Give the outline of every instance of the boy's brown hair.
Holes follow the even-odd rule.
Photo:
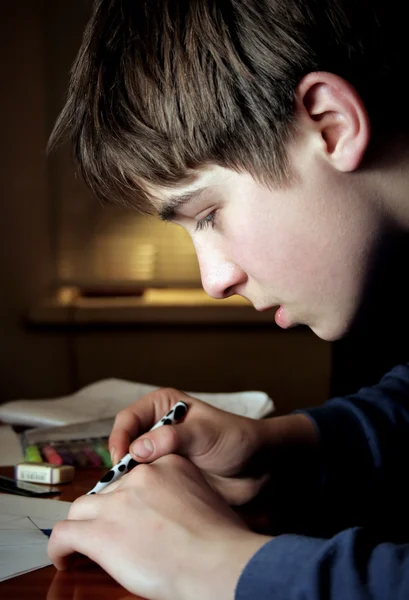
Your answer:
[[[285,149],[294,131],[294,95],[298,82],[308,71],[323,70],[338,74],[354,85],[366,104],[373,126],[381,128],[385,123],[382,115],[387,115],[391,126],[392,115],[386,103],[394,85],[393,102],[399,98],[398,81],[403,78],[408,52],[402,53],[403,14],[396,10],[395,1],[357,0],[96,0],[79,53],[73,67],[67,101],[50,138],[50,146],[68,134],[83,178],[99,197],[110,202],[117,202],[149,212],[151,203],[147,189],[172,186],[192,180],[195,171],[210,163],[248,172],[269,185],[284,185],[291,174]]]

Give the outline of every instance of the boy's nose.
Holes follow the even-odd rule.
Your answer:
[[[221,260],[206,261],[199,258],[199,263],[203,288],[208,295],[216,299],[222,299],[233,295],[237,293],[237,288],[246,281],[246,274],[235,264],[229,261]]]

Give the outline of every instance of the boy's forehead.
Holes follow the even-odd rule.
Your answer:
[[[215,165],[216,166],[208,166],[202,169],[192,172],[189,178],[189,182],[167,187],[150,185],[148,184],[144,186],[152,201],[154,208],[160,212],[167,206],[172,206],[178,203],[192,199],[198,196],[208,189],[223,184],[230,177],[233,172],[226,168]]]

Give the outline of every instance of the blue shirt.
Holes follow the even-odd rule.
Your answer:
[[[409,364],[397,366],[384,376],[376,386],[361,389],[358,393],[341,398],[334,398],[322,406],[304,411],[315,423],[320,437],[318,464],[319,477],[311,480],[328,513],[328,517],[343,527],[330,537],[313,537],[297,534],[279,535],[262,546],[246,565],[237,584],[235,600],[409,600]]]

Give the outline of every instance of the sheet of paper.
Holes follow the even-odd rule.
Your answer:
[[[46,426],[58,426],[95,420],[105,419],[114,417],[117,413],[151,391],[156,390],[157,386],[117,379],[105,379],[92,384],[69,396],[45,400],[17,400],[0,405],[0,417],[4,422],[35,427]],[[186,392],[193,396],[229,412],[252,418],[261,418],[273,412],[274,406],[272,399],[265,393],[261,391],[245,391],[232,393],[218,393]]]
[[[48,538],[32,523],[28,517],[0,514],[0,582],[7,579],[52,564],[47,555],[47,550]]]
[[[37,520],[42,523],[38,527],[43,528],[52,529],[56,522],[66,519],[71,503],[57,500],[17,496],[9,494],[0,494],[0,515],[13,515],[17,516],[30,517],[37,526]]]
[[[11,466],[23,461],[24,457],[19,437],[10,426],[0,426],[0,466]]]
[[[67,518],[71,503],[53,500],[23,497],[6,494],[0,494],[0,581],[52,564],[47,555],[48,538],[40,529],[52,529],[56,522]]]

